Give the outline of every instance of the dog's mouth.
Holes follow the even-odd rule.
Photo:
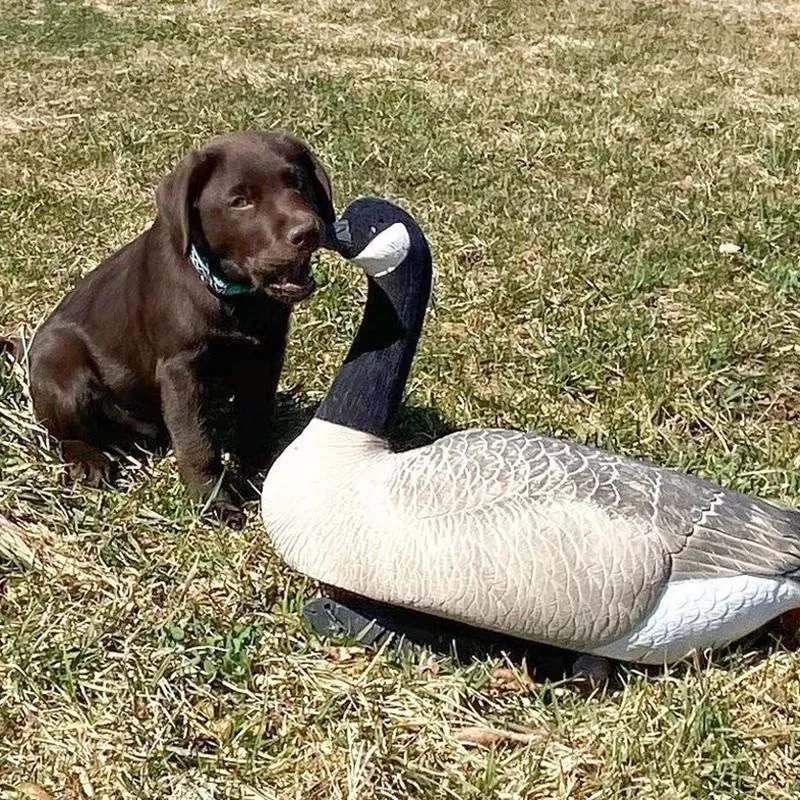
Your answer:
[[[312,294],[316,287],[315,279],[309,274],[308,279],[302,284],[291,281],[284,278],[277,281],[267,283],[264,288],[266,293],[280,300],[290,303],[295,303],[303,300]]]
[[[278,299],[291,304],[299,302],[311,295],[317,286],[308,261],[296,266],[295,268],[283,271],[280,275],[264,282],[263,287],[267,294]]]

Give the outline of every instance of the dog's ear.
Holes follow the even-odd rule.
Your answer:
[[[265,133],[266,138],[281,149],[288,158],[300,164],[304,169],[311,184],[312,192],[317,210],[324,223],[334,223],[336,215],[333,200],[331,181],[325,168],[319,159],[306,144],[287,131],[280,129]]]
[[[317,156],[304,146],[305,153],[309,164],[316,204],[320,215],[324,222],[329,224],[334,222],[336,215],[333,203],[332,186],[326,170]]]
[[[184,256],[188,253],[191,240],[191,226],[192,208],[216,163],[217,155],[212,149],[200,149],[192,152],[179,162],[173,170],[162,179],[156,190],[156,201],[158,216],[168,228],[171,239],[176,249]]]

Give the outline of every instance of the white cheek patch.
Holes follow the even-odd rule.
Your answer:
[[[353,257],[351,261],[361,266],[370,277],[377,278],[390,274],[405,260],[410,248],[410,238],[407,228],[400,222],[393,224],[373,238],[359,254]]]

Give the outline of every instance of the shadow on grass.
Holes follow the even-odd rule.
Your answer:
[[[557,648],[533,643],[417,612],[390,606],[327,587],[327,595],[308,602],[303,612],[305,619],[316,633],[350,643],[380,647],[391,637],[392,645],[401,653],[421,648],[437,655],[451,657],[460,663],[502,656],[519,665],[525,664],[533,680],[559,681],[569,676],[577,654]]]
[[[398,652],[412,654],[420,649],[439,656],[452,658],[460,665],[499,656],[526,670],[533,683],[570,681],[580,653],[496,633],[421,613],[390,606],[327,587],[327,594],[306,603],[303,614],[313,633],[342,642],[376,648],[388,644]],[[605,690],[613,693],[624,689],[626,672],[651,679],[666,676],[679,677],[713,668],[718,670],[741,669],[742,658],[746,658],[748,667],[752,668],[766,659],[778,648],[797,650],[796,635],[787,631],[777,619],[753,634],[713,653],[713,660],[700,655],[667,666],[627,665],[611,662]],[[594,689],[593,683],[580,679],[571,683],[581,694]]]
[[[457,426],[432,407],[426,406],[403,405],[397,414],[389,433],[389,439],[393,448],[402,451],[422,446],[457,430]],[[313,417],[319,404],[311,400],[302,392],[295,391],[278,393],[277,400],[275,430],[275,458],[292,441],[296,438]]]

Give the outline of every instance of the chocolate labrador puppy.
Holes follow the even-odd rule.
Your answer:
[[[330,182],[321,164],[303,143],[283,132],[245,132],[221,136],[183,159],[156,189],[157,218],[151,227],[83,278],[39,329],[30,347],[30,386],[36,416],[61,443],[63,459],[72,465],[71,471],[95,486],[110,479],[110,462],[103,450],[128,447],[140,438],[172,443],[183,481],[194,499],[204,499],[218,489],[213,507],[233,525],[242,521],[229,488],[219,486],[222,471],[220,443],[212,431],[210,409],[221,402],[233,413],[234,451],[244,475],[251,475],[266,465],[276,390],[283,360],[292,305],[311,294],[315,286],[309,264],[312,253],[321,246],[334,217]]]

